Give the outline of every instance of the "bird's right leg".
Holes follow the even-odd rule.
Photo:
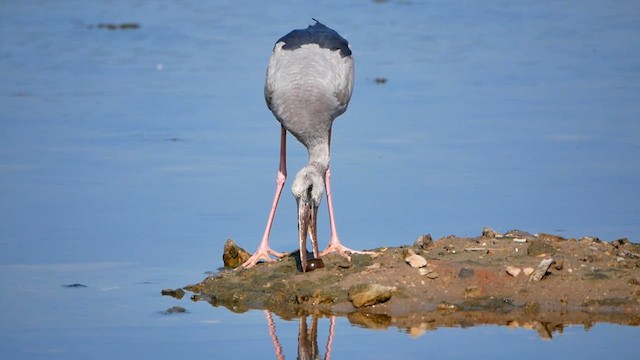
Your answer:
[[[286,129],[281,125],[281,136],[280,163],[276,183],[276,191],[266,227],[262,240],[256,252],[242,265],[245,269],[252,267],[261,260],[268,261],[266,262],[274,261],[268,256],[271,255],[281,258],[287,254],[276,252],[269,247],[269,237],[272,225],[281,193],[285,183],[287,175],[286,166]]]

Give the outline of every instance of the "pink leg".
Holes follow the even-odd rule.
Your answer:
[[[325,178],[325,184],[330,223],[330,239],[328,247],[321,253],[321,257],[332,252],[337,252],[350,261],[351,259],[348,253],[357,254],[373,254],[373,252],[361,251],[353,250],[341,244],[337,232],[335,223],[330,179],[330,168],[326,171]],[[331,138],[331,129],[329,132],[329,145]]]
[[[286,130],[282,125],[281,130],[281,138],[280,161],[276,184],[277,184],[276,191],[266,227],[262,240],[256,252],[242,265],[245,268],[251,268],[261,260],[264,260],[268,262],[273,261],[269,256],[270,254],[280,258],[285,256],[287,254],[276,252],[269,247],[269,237],[272,225],[281,193],[287,177],[286,166]]]
[[[284,360],[283,350],[281,344],[280,344],[276,334],[275,324],[271,315],[269,311],[268,310],[264,310],[268,322],[269,330],[270,335],[275,348],[276,354],[276,359],[280,360]]]
[[[330,360],[331,358],[331,353],[334,336],[335,328],[335,316],[331,316],[330,319],[330,325],[328,341],[327,342],[325,355],[324,359],[326,360]]]

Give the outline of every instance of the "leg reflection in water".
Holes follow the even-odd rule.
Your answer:
[[[300,317],[299,324],[298,349],[298,359],[302,360],[311,359],[315,360],[320,358],[317,343],[317,337],[318,315],[311,315],[310,330],[307,324],[307,316]],[[276,333],[275,323],[271,313],[267,310],[264,311],[268,322],[270,335],[275,348],[276,359],[281,360],[285,359],[282,348]],[[329,334],[325,351],[325,360],[330,360],[335,328],[335,316],[330,316],[330,323]]]

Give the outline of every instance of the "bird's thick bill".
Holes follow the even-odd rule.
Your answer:
[[[298,201],[298,221],[299,243],[301,266],[303,272],[306,272],[307,262],[307,250],[306,245],[307,233],[311,239],[314,257],[318,257],[317,232],[317,206],[313,205],[308,202],[302,201]]]

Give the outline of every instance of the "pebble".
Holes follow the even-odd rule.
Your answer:
[[[322,259],[318,258],[313,258],[315,259],[310,259],[307,261],[306,272],[309,272],[317,269],[324,268],[324,264]]]
[[[462,268],[461,268],[458,274],[458,277],[461,278],[467,278],[472,277],[475,273],[475,271],[473,269],[465,267],[464,267]]]
[[[431,268],[420,268],[419,271],[420,275],[425,276],[430,279],[437,279],[439,276],[440,275]]]
[[[429,234],[425,234],[427,235],[422,235],[414,242],[414,246],[422,249],[426,250],[432,247],[433,247],[433,240],[431,235]]]
[[[396,287],[385,286],[377,284],[362,284],[358,285],[354,285],[349,289],[348,296],[354,307],[359,308],[375,305],[389,300],[396,289]]]
[[[237,268],[250,258],[251,255],[246,251],[240,247],[236,245],[234,241],[229,238],[225,243],[223,251],[223,263],[225,268]]]
[[[534,272],[534,269],[531,267],[524,267],[523,270],[524,275],[529,276]]]
[[[180,289],[164,289],[161,291],[161,295],[166,296],[171,296],[177,299],[181,299],[183,298],[185,294],[184,290]]]
[[[174,306],[162,312],[161,313],[161,314],[168,315],[173,314],[184,313],[188,313],[188,311],[184,308],[180,306]]]
[[[495,238],[499,238],[503,237],[503,235],[487,226],[485,226],[482,231],[482,236],[484,237]]]
[[[527,255],[532,256],[537,256],[545,254],[553,254],[555,253],[555,249],[549,244],[543,240],[535,240],[530,243],[530,244],[527,249]]]
[[[529,281],[536,282],[537,282],[543,279],[547,272],[550,266],[554,264],[555,260],[552,258],[548,258],[543,260],[542,260],[538,266],[529,277]]]
[[[520,273],[523,270],[519,268],[512,266],[506,266],[506,272],[510,275],[514,277],[517,277]]]
[[[408,251],[407,249],[407,256],[405,260],[409,265],[415,268],[422,268],[426,266],[427,264],[427,260],[423,257],[414,253],[410,248]]]

